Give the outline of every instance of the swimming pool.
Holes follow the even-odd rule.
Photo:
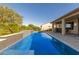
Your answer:
[[[51,37],[45,33],[39,32],[33,32],[33,33],[26,37],[21,40],[15,44],[5,50],[0,53],[2,55],[30,55],[28,54],[35,55],[78,55],[79,53],[79,52],[78,52],[70,47],[59,41],[53,37]]]

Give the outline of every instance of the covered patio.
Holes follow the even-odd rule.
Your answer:
[[[59,18],[52,22],[51,21],[52,25],[52,32],[61,33],[62,35],[69,34],[79,34],[79,8],[77,9],[76,9],[65,15]]]

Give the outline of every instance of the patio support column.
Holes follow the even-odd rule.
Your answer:
[[[54,32],[54,23],[52,23],[52,32]]]
[[[76,18],[75,21],[74,26],[75,34],[78,34],[78,18]]]
[[[65,35],[65,19],[62,19],[62,35]]]

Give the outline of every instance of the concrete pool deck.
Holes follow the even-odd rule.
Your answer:
[[[79,36],[73,35],[63,35],[59,33],[55,33],[48,31],[50,32],[44,32],[46,33],[53,37],[57,38],[58,40],[62,42],[71,47],[77,51],[79,52]]]
[[[22,31],[18,33],[9,34],[9,35],[0,36],[0,52],[6,49],[10,46],[11,46],[15,43],[20,40],[24,37],[32,33],[30,32],[32,31]]]

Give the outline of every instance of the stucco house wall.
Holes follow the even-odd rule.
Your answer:
[[[48,23],[43,25],[42,24],[41,29],[42,31],[52,29],[52,24],[50,23]]]

